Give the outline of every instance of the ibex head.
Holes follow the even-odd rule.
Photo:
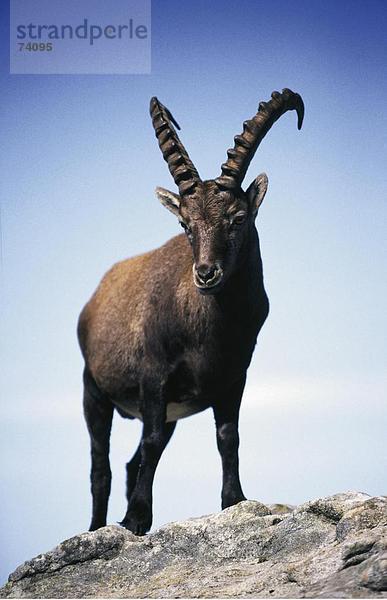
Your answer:
[[[275,121],[288,110],[296,110],[298,117],[298,128],[301,128],[304,112],[304,106],[300,95],[285,88],[282,93],[273,92],[270,102],[260,102],[258,113],[250,120],[244,122],[243,134],[234,137],[235,147],[227,151],[228,158],[221,168],[222,174],[214,180],[202,181],[179,138],[175,128],[181,129],[167,108],[160,103],[155,97],[151,99],[150,110],[153,124],[162,154],[179,189],[179,194],[157,187],[156,192],[161,202],[177,216],[189,239],[193,252],[193,277],[195,285],[202,294],[212,294],[219,291],[232,273],[238,263],[238,257],[248,238],[260,205],[266,193],[268,182],[266,174],[259,175],[251,184],[246,191],[242,190],[241,185],[249,165],[260,143]]]

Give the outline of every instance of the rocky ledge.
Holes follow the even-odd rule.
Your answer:
[[[282,505],[266,506],[256,501],[245,501],[218,514],[170,524],[149,535],[140,538],[117,526],[109,526],[92,533],[84,533],[65,541],[54,549],[21,565],[9,576],[9,581],[0,591],[1,598],[98,598],[180,598],[201,597],[266,598],[275,597],[298,598],[344,598],[387,597],[387,497],[371,497],[362,493],[348,492],[308,502],[297,507]]]

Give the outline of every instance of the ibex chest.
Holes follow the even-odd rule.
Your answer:
[[[252,310],[246,302],[243,306],[243,310],[236,305],[235,310],[227,310],[222,306],[216,305],[214,309],[197,321],[194,327],[187,321],[181,337],[181,347],[177,346],[176,362],[177,366],[174,377],[180,380],[183,387],[188,384],[196,387],[201,395],[206,395],[207,391],[212,391],[222,385],[227,385],[228,380],[232,381],[244,373],[249,365],[258,333],[267,315],[267,299],[265,294],[260,304],[260,310]]]

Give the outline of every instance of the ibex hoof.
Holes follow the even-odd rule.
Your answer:
[[[136,535],[141,536],[145,535],[150,529],[152,524],[152,515],[151,511],[146,510],[145,511],[143,507],[142,510],[133,508],[129,509],[124,518],[119,524],[124,527]]]

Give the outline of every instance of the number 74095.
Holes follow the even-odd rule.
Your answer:
[[[39,42],[31,42],[25,43],[20,42],[18,43],[19,49],[19,51],[30,51],[34,52],[39,51],[51,51],[53,50],[53,46],[52,42],[45,42],[47,43],[42,42],[38,43]]]

